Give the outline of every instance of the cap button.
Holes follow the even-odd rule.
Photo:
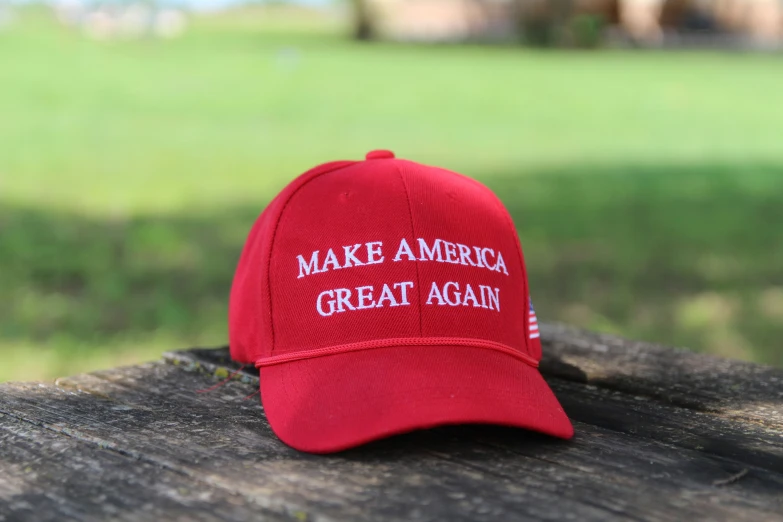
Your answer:
[[[387,150],[374,150],[366,153],[366,160],[387,159],[391,159],[395,158],[395,154],[391,151]]]

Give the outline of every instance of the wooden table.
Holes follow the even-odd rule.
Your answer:
[[[218,382],[232,367],[225,349],[170,352],[163,361],[58,379],[55,383],[0,384],[0,520],[335,520],[465,521],[498,520],[783,520],[783,370],[689,353],[556,326],[543,326],[545,358],[541,369],[575,424],[576,436],[569,443],[517,429],[486,426],[449,427],[400,436],[328,457],[300,453],[282,444],[270,431],[257,395],[244,399],[258,389],[258,375],[248,370],[210,393],[195,393]]]

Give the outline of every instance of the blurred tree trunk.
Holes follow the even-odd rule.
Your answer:
[[[369,6],[367,0],[350,0],[354,18],[353,35],[356,40],[370,40],[374,37],[373,22]]]

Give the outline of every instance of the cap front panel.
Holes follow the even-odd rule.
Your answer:
[[[405,187],[393,161],[375,160],[334,171],[309,181],[294,194],[283,211],[275,234],[270,265],[270,288],[273,325],[273,355],[373,340],[419,336],[420,329],[416,263],[395,263],[392,259],[401,240],[412,241],[411,217]]]

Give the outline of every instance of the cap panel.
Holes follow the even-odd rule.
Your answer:
[[[262,356],[264,347],[270,346],[272,333],[269,301],[268,280],[269,260],[272,243],[280,215],[291,197],[303,186],[311,180],[328,172],[354,164],[354,161],[334,161],[317,166],[300,175],[285,187],[267,206],[251,228],[239,259],[232,284],[229,300],[229,334],[230,352],[233,359],[243,363],[253,363]]]
[[[491,191],[476,181],[446,170],[400,161],[399,165],[409,190],[414,227],[417,238],[414,254],[418,259],[422,298],[422,330],[424,337],[454,336],[483,339],[501,343],[526,353],[527,291],[526,277],[519,252],[518,239],[505,210]]]
[[[402,239],[412,241],[411,217],[405,187],[393,160],[375,160],[354,165],[314,179],[299,189],[282,212],[274,242],[269,272],[273,320],[274,354],[305,350],[379,339],[420,336],[417,264],[394,262],[395,252]]]
[[[231,288],[229,302],[229,346],[232,359],[244,363],[252,363],[256,360],[258,342],[261,337],[263,302],[261,288],[262,274],[256,267],[261,256],[260,250],[263,243],[263,238],[275,200],[273,200],[261,214],[254,224],[249,233],[237,265]],[[248,291],[253,288],[259,291]]]

